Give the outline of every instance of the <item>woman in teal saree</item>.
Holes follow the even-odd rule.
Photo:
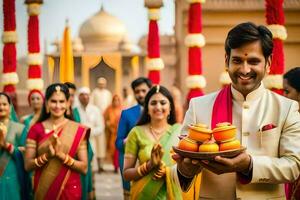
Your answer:
[[[23,156],[18,147],[24,146],[25,141],[22,139],[22,135],[26,135],[26,131],[25,126],[21,124],[10,120],[10,109],[11,101],[8,95],[4,93],[0,93],[0,200],[9,199],[13,200],[24,199],[29,199],[30,188],[30,182],[24,170],[23,160]]]
[[[173,175],[177,168],[172,167],[174,163],[171,157],[172,146],[177,144],[179,139],[178,139],[180,127],[176,122],[174,102],[168,90],[164,87],[159,85],[152,88],[147,94],[145,100],[145,107],[142,115],[136,127],[133,128],[129,134],[126,142],[124,164],[124,178],[129,181],[132,181],[131,186],[131,199],[172,199],[182,199],[181,190],[173,182]],[[140,166],[136,167],[137,160]]]

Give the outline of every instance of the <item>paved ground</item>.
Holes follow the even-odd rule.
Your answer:
[[[95,186],[96,192],[96,199],[99,200],[123,200],[123,191],[121,181],[120,173],[117,174],[113,172],[113,168],[112,165],[106,164],[105,163],[104,168],[105,172],[101,173],[96,173],[95,182],[96,182]]]

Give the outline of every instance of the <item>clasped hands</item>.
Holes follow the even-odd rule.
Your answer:
[[[156,180],[160,179],[164,177],[166,173],[166,168],[165,164],[162,160],[163,154],[164,154],[164,150],[162,148],[161,143],[160,145],[159,143],[154,145],[151,151],[151,155],[150,164],[151,168],[154,168],[155,172],[152,178],[155,180]]]
[[[213,160],[195,160],[197,159],[184,158],[177,154],[172,155],[173,158],[177,163],[179,173],[183,176],[187,178],[191,178],[195,176],[196,174],[200,173],[203,168],[205,168],[214,173],[219,175],[220,174],[228,173],[233,172],[238,172],[242,173],[244,172],[248,172],[250,166],[251,160],[250,156],[245,152],[242,152],[242,153],[235,157],[231,158],[225,158],[220,156],[216,156]]]
[[[60,159],[60,160],[64,160],[66,155],[65,156],[65,152],[64,154],[62,150],[62,145],[61,141],[57,135],[58,134],[53,134],[50,139],[50,143],[48,147],[49,148],[48,150],[47,157],[50,158],[56,157]]]

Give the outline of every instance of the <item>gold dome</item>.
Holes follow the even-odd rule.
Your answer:
[[[104,11],[103,7],[101,7],[100,11],[99,11],[93,16],[83,23],[81,27],[80,28],[79,34],[81,39],[82,39],[83,43],[88,43],[113,42],[117,42],[117,43],[121,42],[124,37],[125,34],[126,36],[126,29],[124,23],[120,20],[114,16]]]

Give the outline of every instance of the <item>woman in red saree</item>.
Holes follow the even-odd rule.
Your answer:
[[[41,115],[36,124],[32,126],[27,136],[25,158],[25,167],[27,171],[35,170],[34,181],[34,193],[35,199],[66,199],[79,200],[86,194],[82,194],[80,176],[80,174],[86,174],[87,170],[87,141],[89,134],[89,129],[67,118],[66,112],[68,105],[69,92],[67,87],[63,84],[56,83],[49,86],[46,91],[45,100]]]
[[[121,117],[122,106],[120,97],[118,95],[114,95],[112,99],[112,104],[108,107],[104,113],[105,125],[105,129],[107,136],[107,152],[109,152],[113,162],[115,172],[117,172],[118,168],[119,168],[118,157],[118,151],[116,150],[115,143],[117,135],[117,128],[119,123],[120,115]]]

